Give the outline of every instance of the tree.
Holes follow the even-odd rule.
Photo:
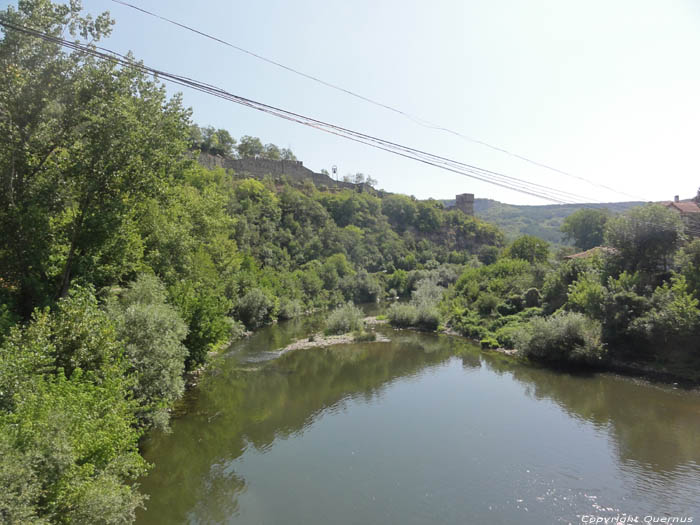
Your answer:
[[[282,160],[296,161],[298,159],[297,158],[291,150],[292,149],[286,148],[282,148],[281,151],[281,156]],[[327,172],[326,170],[326,174],[328,174]],[[323,169],[322,172],[324,171]]]
[[[277,145],[269,143],[264,146],[263,157],[267,159],[274,160],[281,160],[281,151]]]
[[[238,153],[241,158],[258,158],[263,156],[264,148],[259,138],[246,135],[246,136],[241,137],[237,147]]]
[[[382,211],[388,218],[390,222],[399,232],[403,232],[407,228],[413,225],[416,219],[417,211],[417,207],[415,201],[405,195],[395,194],[390,194],[382,199]]]
[[[524,235],[515,240],[506,250],[506,255],[511,258],[516,259],[521,259],[533,263],[545,262],[549,255],[549,246],[547,242],[534,236]]]
[[[184,391],[183,371],[187,350],[182,343],[187,333],[187,328],[183,320],[175,309],[167,304],[165,288],[155,275],[140,275],[119,297],[112,297],[107,310],[109,315],[116,325],[119,338],[125,345],[125,354],[129,363],[127,371],[135,376],[133,388],[134,398],[139,404],[139,419],[142,424],[149,426],[153,425],[162,429],[167,428],[168,410],[174,401],[180,398]]]
[[[146,463],[138,454],[139,431],[135,425],[135,403],[129,394],[130,379],[125,374],[122,345],[110,320],[99,307],[92,291],[87,288],[76,288],[51,311],[37,309],[28,325],[14,327],[0,346],[0,478],[4,494],[0,498],[0,518],[9,523],[127,523],[133,521],[135,509],[141,506],[144,498],[137,491],[132,482],[146,471]]]
[[[610,216],[610,212],[606,209],[580,209],[564,219],[561,229],[567,240],[572,240],[577,248],[581,250],[587,250],[602,245],[604,240],[605,226]]]
[[[606,227],[605,238],[607,244],[616,250],[621,265],[625,270],[634,271],[639,270],[650,274],[667,269],[671,260],[684,239],[683,232],[683,224],[679,214],[660,205],[650,204],[633,208],[626,213],[609,220]]]
[[[185,164],[189,119],[178,97],[168,100],[164,87],[139,71],[98,60],[79,51],[65,53],[58,45],[7,30],[0,44],[0,62],[12,69],[0,86],[0,174],[3,190],[0,194],[0,225],[5,246],[0,252],[1,278],[16,285],[20,311],[27,316],[34,307],[66,294],[74,275],[84,276],[100,286],[119,279],[134,269],[141,252],[129,223],[133,220],[134,203],[147,195],[160,195],[167,180]],[[51,4],[48,0],[21,1],[17,11],[10,8],[2,15],[7,20],[59,36],[64,32],[93,42],[108,34],[112,23],[106,13],[94,19],[80,16],[80,2],[71,2],[68,6]]]
[[[228,156],[232,156],[236,141],[226,129],[215,129],[209,125],[208,127],[202,128],[202,138],[201,147],[202,151],[208,152],[215,155]]]

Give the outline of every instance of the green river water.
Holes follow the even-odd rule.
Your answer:
[[[462,338],[379,328],[392,342],[361,343],[280,353],[276,351],[320,326],[320,316],[264,328],[217,359],[196,389],[190,391],[168,434],[153,433],[144,441],[144,454],[155,466],[140,486],[150,497],[147,510],[138,514],[138,524],[513,524],[590,523],[591,517],[637,516],[639,522],[660,523],[663,517],[700,523],[700,393],[605,374],[573,375],[516,364],[496,354],[485,354]]]

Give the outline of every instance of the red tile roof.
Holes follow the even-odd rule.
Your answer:
[[[689,201],[682,202],[666,202],[662,204],[667,207],[673,207],[682,213],[700,213],[700,208],[695,202]]]
[[[571,259],[585,258],[593,256],[602,253],[612,255],[618,251],[611,247],[598,246],[583,252],[578,253],[566,256],[563,258],[568,260]]]

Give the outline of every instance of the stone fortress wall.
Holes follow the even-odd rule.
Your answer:
[[[211,169],[215,167],[230,169],[239,174],[249,174],[257,178],[261,178],[267,175],[277,178],[284,175],[295,181],[301,182],[305,180],[310,180],[317,186],[321,186],[352,189],[356,188],[357,184],[341,181],[336,181],[326,174],[316,173],[304,166],[302,161],[278,160],[255,158],[233,159],[212,155],[202,152],[199,157],[199,162],[204,166]]]
[[[328,188],[350,189],[354,190],[358,189],[358,185],[348,182],[334,180],[328,175],[314,172],[304,166],[302,161],[278,160],[255,158],[233,159],[204,153],[200,153],[198,160],[204,166],[210,169],[218,167],[226,169],[230,169],[239,174],[247,174],[257,178],[262,178],[268,175],[278,178],[284,175],[293,181],[302,182],[309,179],[318,187],[324,186]],[[455,208],[470,216],[474,216],[474,194],[466,193],[456,196]]]

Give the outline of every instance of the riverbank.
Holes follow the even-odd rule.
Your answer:
[[[682,362],[672,366],[641,362],[629,362],[618,359],[610,359],[595,367],[575,368],[579,370],[584,370],[603,373],[612,373],[632,378],[694,390],[700,388],[700,373],[693,373],[694,367],[683,366]],[[438,332],[444,334],[469,340],[481,348],[482,353],[497,353],[533,366],[549,368],[560,368],[550,366],[545,363],[530,360],[519,355],[518,350],[500,347],[494,348],[482,348],[479,340],[462,335],[450,327],[446,327]],[[571,365],[565,368],[572,369]]]
[[[698,499],[696,470],[699,394],[627,379],[613,374],[566,374],[535,366],[527,366],[500,353],[482,352],[466,339],[425,332],[376,327],[391,343],[361,342],[279,354],[279,350],[320,331],[323,316],[265,326],[215,359],[196,392],[187,397],[186,411],[174,419],[171,433],[151,432],[143,444],[144,459],[156,466],[138,483],[150,497],[136,524],[153,525],[191,521],[220,522],[234,517],[237,523],[307,523],[317,517],[340,524],[389,522],[396,523],[429,522],[437,516],[454,523],[466,516],[476,521],[512,523],[526,515],[538,523],[550,523],[593,512],[593,505],[672,513],[677,507],[694,508]]]

